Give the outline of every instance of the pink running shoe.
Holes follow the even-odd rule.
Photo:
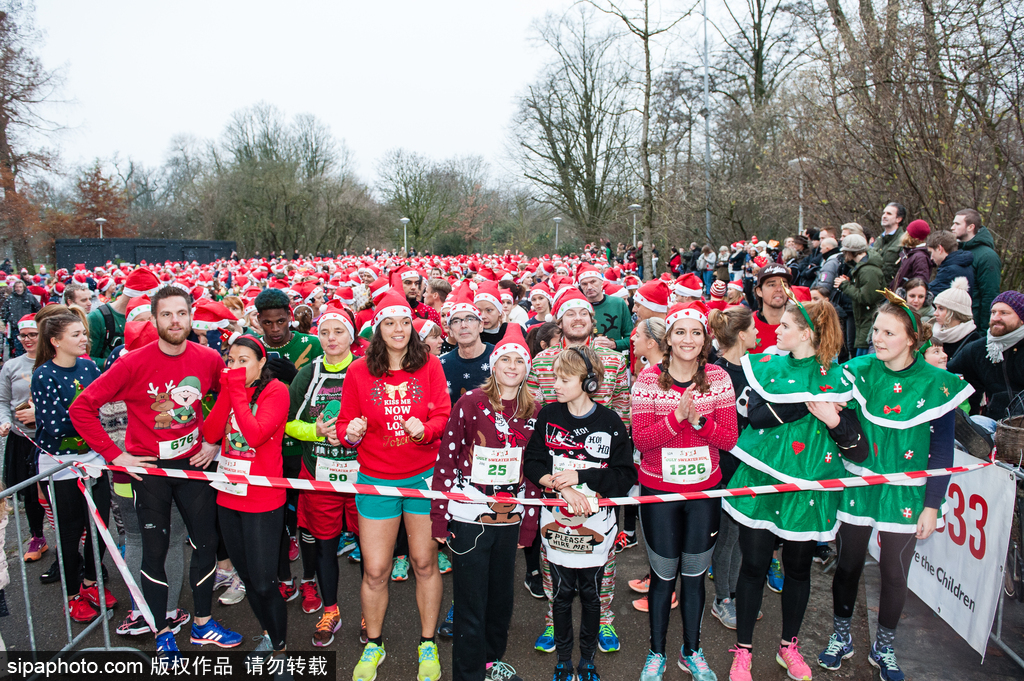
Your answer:
[[[811,681],[811,671],[798,649],[798,640],[795,636],[789,645],[780,645],[776,659],[779,664],[786,669],[789,677],[795,681]]]
[[[742,647],[738,645],[729,651],[735,654],[733,660],[730,670],[729,681],[752,681],[750,670],[752,665],[752,654],[751,649]]]

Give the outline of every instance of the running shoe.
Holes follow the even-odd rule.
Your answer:
[[[115,630],[118,635],[126,636],[131,635],[140,635],[150,631],[149,627],[141,613],[137,611],[131,611],[119,626]]]
[[[850,641],[842,641],[837,634],[833,632],[824,651],[818,655],[818,662],[821,667],[831,670],[837,670],[841,667],[842,660],[848,659],[854,655],[854,649],[852,645],[852,637]]]
[[[23,558],[24,562],[27,563],[35,562],[41,559],[43,553],[44,553],[48,550],[48,546],[45,537],[32,537],[29,542],[28,548]]]
[[[571,661],[560,661],[555,667],[552,681],[574,681],[575,677]]]
[[[821,543],[816,546],[814,553],[813,562],[822,564],[823,567],[828,565],[832,560],[834,556],[834,553],[828,543]]]
[[[594,663],[591,661],[584,661],[582,658],[577,668],[577,677],[578,681],[601,681],[600,677],[597,672]]]
[[[233,605],[238,603],[245,598],[246,592],[244,584],[236,572],[232,575],[232,580],[228,587],[221,595],[218,600],[222,605]]]
[[[662,681],[664,673],[666,669],[666,656],[649,651],[640,675],[640,681]]]
[[[543,633],[539,636],[535,642],[534,648],[541,652],[549,653],[554,652],[556,648],[553,630],[553,625],[549,625],[544,629]],[[557,667],[556,669],[556,679],[557,677]]]
[[[53,562],[49,568],[38,576],[42,584],[49,584],[59,582],[61,578],[60,573],[59,560],[55,558]]]
[[[714,578],[713,565],[709,565],[707,569],[707,576],[709,580],[714,581]]]
[[[99,609],[100,605],[98,583],[94,583],[92,586],[86,587],[83,582],[80,586],[79,595],[94,607]],[[104,586],[106,609],[112,609],[117,605],[118,601],[106,586]]]
[[[485,677],[485,681],[523,681],[512,666],[502,661],[496,661],[486,670]]]
[[[425,641],[418,645],[418,668],[417,681],[436,681],[440,678],[441,674],[437,644],[433,641]]]
[[[787,670],[787,676],[795,681],[811,681],[811,671],[798,648],[798,640],[795,636],[789,645],[780,645],[776,656],[776,660],[781,666]]]
[[[624,531],[620,531],[616,537],[612,549],[614,553],[619,553],[627,549],[632,548],[638,545],[635,533],[631,536]]]
[[[735,602],[730,598],[724,598],[720,603],[716,601],[712,606],[712,615],[716,618],[728,629],[735,630],[737,626],[737,620]]]
[[[348,559],[351,563],[361,563],[361,552],[360,548],[358,544],[354,547],[349,554]]]
[[[213,588],[214,592],[221,588],[230,587],[233,577],[238,573],[233,569],[227,570],[217,567],[215,573],[215,579]]]
[[[296,561],[299,557],[300,553],[300,549],[299,545],[298,538],[292,535],[289,539],[289,561],[292,562]]]
[[[644,578],[640,579],[629,580],[628,585],[635,592],[644,594],[648,593],[650,584],[650,576],[648,573]]]
[[[325,611],[322,616],[315,629],[312,639],[313,646],[324,647],[330,645],[334,640],[334,634],[341,629],[342,623],[340,612],[337,608],[331,611]]]
[[[873,643],[869,652],[868,661],[872,666],[878,669],[881,681],[904,681],[905,676],[898,665],[893,647],[889,646],[879,649]]]
[[[679,655],[678,665],[681,669],[687,672],[692,676],[694,681],[717,681],[717,676],[710,668],[701,649],[694,652],[691,656],[684,656],[682,648]]]
[[[69,615],[73,621],[81,623],[88,623],[93,621],[99,614],[97,610],[80,593],[69,597],[67,604]]]
[[[752,659],[751,649],[738,646],[730,650],[734,655],[733,661],[730,670],[729,681],[752,681],[751,673]]]
[[[269,635],[263,634],[252,639],[258,641],[252,652],[256,653],[265,652],[273,652],[273,644]]]
[[[602,652],[606,653],[617,652],[620,648],[620,642],[615,629],[613,625],[600,625],[598,633],[598,649]]]
[[[437,629],[437,633],[442,636],[449,637],[453,637],[454,633],[453,628],[453,622],[454,604],[452,604],[443,620],[439,625]]]
[[[177,665],[183,658],[178,649],[173,633],[169,632],[165,632],[156,636],[156,649],[162,666],[169,667]]]
[[[190,639],[192,644],[197,645],[213,644],[223,648],[231,648],[240,645],[243,639],[242,635],[224,627],[216,620],[212,618],[202,625],[193,622]]]
[[[641,612],[649,612],[648,596],[646,595],[638,599],[631,601],[634,608]],[[671,603],[671,609],[676,609],[678,606],[678,595],[673,591]]]
[[[366,628],[365,618],[361,618],[361,621],[359,637],[360,644],[364,645],[368,643],[368,637],[367,633]]]
[[[391,580],[397,582],[403,582],[409,580],[409,561],[406,555],[395,557],[393,563],[393,568],[391,576]]]
[[[768,571],[767,580],[768,589],[776,593],[781,593],[784,585],[784,576],[781,564],[777,558],[773,558]]]
[[[288,603],[298,597],[299,593],[296,583],[298,578],[294,578],[287,582],[279,582],[279,590],[283,599]]]
[[[438,563],[439,571],[441,575],[447,574],[451,572],[453,568],[450,560],[446,554],[442,551],[439,551],[438,556]]]
[[[181,608],[177,608],[173,617],[168,617],[169,620],[168,625],[170,628],[172,633],[177,634],[179,633],[182,626],[191,620],[191,616],[189,612]]]
[[[545,599],[546,596],[543,590],[543,582],[541,573],[538,571],[534,571],[526,575],[524,585],[529,592],[531,596],[537,599]]]
[[[339,543],[339,547],[337,552],[337,556],[341,556],[354,550],[357,547],[355,534],[352,532],[343,532]]]
[[[359,661],[355,667],[352,676],[353,681],[374,681],[377,677],[377,669],[386,657],[386,653],[384,648],[373,643],[367,643],[364,648]]]
[[[318,592],[316,580],[304,580],[300,583],[299,588],[302,598],[302,608],[305,613],[310,614],[317,612],[324,606],[322,600]]]

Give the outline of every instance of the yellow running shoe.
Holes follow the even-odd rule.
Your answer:
[[[419,666],[418,670],[417,681],[437,681],[441,675],[441,669],[439,661],[438,650],[436,643],[431,641],[427,641],[420,644],[418,648],[418,654]]]
[[[374,681],[377,676],[377,669],[382,662],[386,658],[386,653],[383,647],[370,642],[366,644],[360,659],[353,671],[353,681]]]

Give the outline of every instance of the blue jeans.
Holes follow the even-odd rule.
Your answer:
[[[856,348],[854,357],[857,357],[866,355],[871,354],[870,348]]]
[[[973,422],[983,428],[989,435],[994,436],[997,428],[997,421],[988,417],[980,415],[975,415],[970,417]]]
[[[638,263],[637,270],[637,274],[641,282],[644,278],[644,269],[643,264]]]
[[[710,296],[710,288],[715,279],[715,275],[714,270],[707,270],[702,273],[703,277],[705,292]]]

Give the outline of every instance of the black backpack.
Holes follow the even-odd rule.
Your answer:
[[[116,334],[116,325],[114,317],[109,304],[103,304],[98,308],[103,318],[105,327],[105,333],[102,350],[103,352],[108,353],[114,348],[123,343],[123,337]],[[94,356],[99,356],[99,352],[95,352]]]

